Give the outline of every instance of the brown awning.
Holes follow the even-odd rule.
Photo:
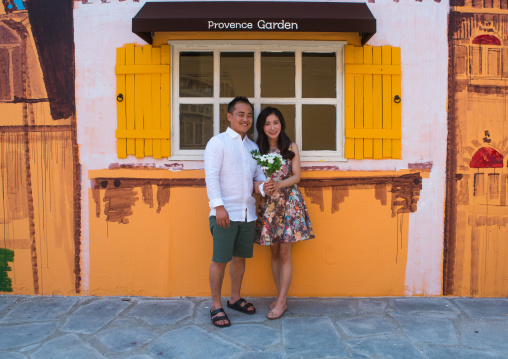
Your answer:
[[[242,31],[299,32],[359,32],[363,45],[376,33],[376,20],[365,3],[301,2],[279,2],[265,1],[261,2],[247,1],[216,1],[183,2],[147,2],[140,10],[132,20],[132,31],[149,43],[152,43],[152,36],[153,32],[192,31],[209,31],[213,32]]]

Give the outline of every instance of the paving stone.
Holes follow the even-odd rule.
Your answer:
[[[23,359],[28,358],[24,355],[19,353],[12,352],[8,352],[0,351],[0,358],[5,359]]]
[[[335,298],[321,298],[317,299],[297,299],[299,300],[288,299],[288,310],[290,313],[300,315],[300,314],[324,316],[350,316],[356,314],[356,307],[357,299]]]
[[[467,317],[474,318],[497,319],[504,319],[508,320],[508,299],[494,298],[482,298],[481,300],[477,299],[465,298],[458,298],[453,301],[466,313]]]
[[[221,329],[219,333],[224,336],[229,340],[235,343],[253,350],[263,350],[276,343],[280,342],[280,332],[264,325],[254,324],[238,324],[225,328]]]
[[[18,300],[19,297],[15,296],[9,296],[3,295],[5,296],[0,296],[0,311],[9,306]]]
[[[156,340],[150,346],[150,353],[157,358],[177,358],[181,359],[210,358],[222,358],[226,359],[235,357],[243,351],[240,347],[223,339],[196,326],[188,326],[182,328],[170,331],[166,333]]]
[[[400,315],[392,315],[394,319],[398,321],[401,325],[402,329],[409,338],[414,342],[423,344],[426,343],[432,344],[453,345],[459,344],[459,343],[455,329],[451,320],[434,318]]]
[[[433,317],[449,317],[456,318],[460,312],[449,300],[442,298],[398,298],[391,300],[392,304],[396,310],[397,314],[414,315]]]
[[[13,323],[36,322],[57,320],[64,316],[77,302],[79,298],[73,297],[39,297],[30,297],[16,304],[0,321],[1,324]]]
[[[359,311],[360,313],[371,314],[376,314],[383,315],[387,306],[388,302],[387,300],[383,301],[381,300],[363,299],[359,299],[358,303]]]
[[[332,322],[329,318],[320,318],[307,317],[303,318],[283,318],[283,330],[284,344],[287,358],[315,358],[338,357],[347,357],[348,354],[341,340],[339,335]]]
[[[101,359],[106,358],[101,353],[75,334],[68,334],[49,341],[43,344],[40,348],[30,355],[31,359],[45,359],[49,358],[54,359]]]
[[[273,300],[273,298],[244,298],[249,302],[253,303],[256,309],[256,314],[245,314],[234,310],[227,307],[227,299],[223,301],[224,309],[228,316],[232,324],[262,322],[266,320],[266,317],[269,311],[269,305]],[[213,325],[210,318],[211,300],[206,300],[199,304],[195,320],[195,324],[208,324]]]
[[[189,300],[172,299],[166,300],[152,300],[141,300],[137,301],[134,307],[127,312],[126,317],[134,317],[142,319],[151,325],[171,325],[187,317],[190,317],[193,313],[194,307],[194,303]]]
[[[103,345],[116,352],[124,352],[132,350],[139,347],[142,347],[153,340],[157,335],[150,331],[140,327],[134,320],[120,319],[115,321],[107,328],[95,334],[96,336]]]
[[[387,357],[383,357],[379,356],[374,357],[370,355],[366,355],[356,352],[355,351],[352,355],[352,358],[355,359],[374,359],[372,358],[379,359],[384,359]]]
[[[112,320],[132,303],[126,302],[116,298],[108,298],[106,299],[99,299],[86,304],[81,305],[75,312],[69,315],[61,328],[62,331],[69,332],[88,334],[94,333]]]
[[[354,339],[345,342],[355,354],[356,353],[368,355],[369,358],[378,356],[396,359],[401,359],[412,358],[410,359],[424,358],[423,354],[406,339],[399,335],[392,335],[369,337],[361,339]]]
[[[27,352],[32,350],[39,346],[42,343],[36,343],[38,344],[33,344],[22,348],[22,349],[19,350],[19,352]]]
[[[458,359],[506,359],[506,354],[495,353],[491,352],[487,352],[483,350],[474,350],[459,348],[452,348],[440,346],[427,346],[424,350],[428,358],[435,358]]]
[[[397,331],[397,327],[387,318],[382,316],[364,316],[362,317],[356,317],[347,319],[343,319],[336,322],[347,335],[354,337],[383,334],[392,333]]]
[[[283,359],[284,357],[285,356],[281,353],[271,352],[252,352],[244,354],[238,357],[238,359]]]
[[[476,321],[473,323],[463,323],[460,327],[461,340],[464,346],[472,348],[481,348],[490,349],[494,351],[504,351],[508,352],[508,321],[486,321]]]
[[[6,349],[30,345],[40,341],[52,335],[56,330],[58,323],[54,322],[48,322],[46,323],[37,323],[23,324],[4,326],[0,326],[0,349]]]

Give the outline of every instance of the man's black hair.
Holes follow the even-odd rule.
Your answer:
[[[254,108],[253,106],[247,97],[239,96],[237,96],[229,103],[228,108],[228,113],[233,114],[235,107],[236,103],[241,102],[241,103],[245,103],[251,106],[253,112],[254,114]]]

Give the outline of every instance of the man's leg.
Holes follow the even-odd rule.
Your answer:
[[[209,272],[209,277],[210,285],[212,296],[212,311],[216,309],[222,308],[221,295],[221,290],[223,282],[226,267],[227,263],[218,263],[212,261]],[[226,320],[222,320],[217,322],[218,325],[224,325],[230,322]],[[218,317],[223,316],[223,313],[220,313],[215,316]]]
[[[255,222],[240,222],[237,236],[233,253],[233,258],[230,265],[231,289],[231,294],[229,303],[233,304],[241,298],[241,287],[245,269],[245,258],[252,258],[255,232]],[[254,307],[250,306],[247,310],[254,311]],[[245,306],[246,302],[245,302],[240,305]]]
[[[232,258],[233,247],[237,233],[237,229],[233,222],[229,228],[223,228],[217,225],[216,219],[213,215],[210,219],[210,228],[213,238],[213,256],[209,271],[209,279],[212,297],[212,311],[223,307],[221,300],[221,292],[225,271],[227,264]],[[220,326],[230,323],[227,320],[222,320],[215,323]],[[216,318],[224,317],[225,313],[219,313],[213,317]]]
[[[233,258],[230,265],[231,291],[230,302],[232,304],[241,298],[240,291],[245,269],[245,258],[232,256]]]

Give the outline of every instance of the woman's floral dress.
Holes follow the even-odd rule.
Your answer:
[[[273,196],[266,196],[262,198],[261,203],[258,209],[258,218],[256,222],[256,243],[263,245],[269,245],[278,243],[295,242],[310,239],[315,237],[311,224],[307,208],[297,184],[276,190]],[[281,170],[271,175],[270,178],[276,181],[281,181],[289,178],[292,174],[291,160],[283,159]],[[278,149],[269,151],[280,153]]]

